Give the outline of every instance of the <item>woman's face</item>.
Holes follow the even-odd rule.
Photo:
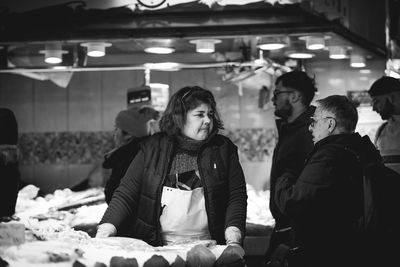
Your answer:
[[[186,120],[182,130],[182,133],[186,136],[192,139],[201,141],[206,139],[212,131],[213,127],[213,112],[211,108],[208,104],[203,103],[194,109],[188,111],[186,115]]]

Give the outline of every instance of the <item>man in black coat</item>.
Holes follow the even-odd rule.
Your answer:
[[[20,183],[20,175],[18,163],[18,155],[19,151],[17,146],[18,140],[18,131],[17,122],[13,112],[6,108],[0,108],[0,123],[1,127],[0,134],[0,219],[3,217],[10,217],[15,214],[15,209]]]
[[[282,75],[275,81],[276,87],[273,93],[272,101],[275,107],[275,115],[281,118],[276,121],[278,131],[279,139],[274,151],[270,177],[270,209],[275,221],[275,226],[266,255],[267,263],[271,258],[278,245],[283,243],[290,245],[291,241],[290,229],[291,225],[289,218],[280,211],[274,201],[275,193],[275,184],[280,180],[286,177],[297,178],[301,170],[308,153],[312,150],[313,145],[311,133],[308,130],[310,119],[316,107],[309,106],[317,90],[315,86],[315,82],[305,72],[299,71],[293,71]]]
[[[367,257],[369,253],[362,253],[362,245],[355,227],[358,219],[363,213],[362,167],[355,154],[348,151],[353,151],[362,158],[362,162],[369,163],[381,161],[381,156],[367,136],[362,137],[354,132],[358,119],[357,110],[351,101],[344,96],[334,95],[317,101],[317,107],[312,119],[310,127],[315,145],[300,175],[296,180],[286,176],[276,183],[275,202],[281,211],[291,220],[293,225],[294,241],[297,248],[295,252],[296,258],[293,266],[305,266],[309,267],[318,266],[369,266],[367,261],[363,262]],[[380,244],[384,247],[388,244]]]
[[[388,167],[399,173],[400,173],[400,80],[389,76],[383,76],[374,82],[368,91],[373,101],[373,110],[380,114],[380,115],[385,122],[378,128],[375,140],[375,145],[379,150],[387,167]]]
[[[95,164],[95,165],[86,178],[75,185],[71,186],[71,191],[79,191],[86,190],[99,184],[103,185],[105,181],[105,191],[104,189],[106,203],[109,203],[115,190],[119,185],[121,180],[130,164],[138,152],[140,143],[145,137],[158,131],[158,122],[159,112],[150,106],[144,106],[140,107],[134,107],[123,110],[118,113],[115,119],[114,140],[115,148],[104,154],[104,161],[100,164]],[[98,174],[101,168],[101,175],[100,180]]]
[[[116,115],[115,122],[114,139],[116,146],[116,148],[106,154],[102,166],[106,169],[110,169],[111,173],[107,180],[105,187],[105,194],[106,202],[109,204],[115,190],[119,185],[121,180],[128,168],[131,162],[134,158],[139,150],[141,141],[147,136],[156,132],[158,130],[151,126],[151,122],[155,123],[159,116],[159,112],[148,106],[144,106],[140,108],[136,108],[136,107],[121,111]]]

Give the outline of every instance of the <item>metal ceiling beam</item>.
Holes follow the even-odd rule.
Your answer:
[[[138,14],[122,9],[117,9],[100,11],[86,10],[74,10],[69,7],[37,10],[30,12],[11,14],[2,14],[0,21],[0,44],[11,44],[29,42],[39,42],[57,40],[71,41],[76,40],[121,39],[144,38],[169,38],[216,36],[260,35],[315,32],[323,32],[330,28],[329,22],[321,18],[312,15],[305,11],[298,5],[291,5],[279,7],[273,7],[265,4],[263,8],[251,9],[244,6],[240,9],[215,11],[211,10],[204,10],[185,12],[150,12]]]

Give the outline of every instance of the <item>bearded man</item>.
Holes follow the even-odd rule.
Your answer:
[[[399,173],[400,173],[400,81],[392,77],[384,76],[374,82],[368,91],[373,101],[373,110],[380,114],[383,120],[387,120],[378,128],[375,140],[375,145],[382,155],[385,165]]]
[[[278,118],[276,122],[278,133],[278,141],[274,150],[270,176],[270,209],[275,221],[275,226],[270,241],[269,247],[266,256],[266,263],[270,262],[273,254],[278,253],[277,249],[280,244],[291,246],[292,242],[291,225],[289,218],[280,210],[274,200],[275,194],[275,186],[279,180],[288,177],[295,182],[301,171],[308,154],[313,149],[313,142],[311,133],[307,130],[310,124],[310,118],[314,113],[315,107],[310,104],[317,90],[314,79],[310,78],[304,71],[293,71],[284,74],[278,77],[275,83],[276,87],[273,93],[272,101],[275,107],[275,114]]]

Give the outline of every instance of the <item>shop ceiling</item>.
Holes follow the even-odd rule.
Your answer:
[[[307,60],[329,60],[329,47],[338,46],[345,48],[347,55],[354,54],[364,55],[368,60],[385,58],[385,50],[358,36],[335,21],[331,21],[311,13],[304,7],[304,3],[287,4],[283,5],[264,2],[243,5],[227,6],[209,6],[194,2],[168,7],[161,10],[133,10],[125,6],[102,9],[88,8],[84,1],[76,1],[63,4],[43,6],[37,9],[23,10],[20,6],[14,11],[6,6],[0,9],[0,72],[66,71],[56,67],[64,66],[70,71],[114,70],[133,69],[144,69],[149,67],[149,63],[172,62],[180,63],[180,68],[201,68],[218,67],[228,64],[250,65],[261,57],[282,64],[286,63],[289,51],[305,50],[305,39],[310,36],[322,38],[325,42],[325,48],[311,51],[315,57]],[[44,62],[46,44],[60,44],[63,51],[62,63],[52,64]],[[197,53],[194,39],[216,39],[221,42],[215,44],[215,51],[211,53]],[[273,37],[285,38],[286,47],[276,50],[265,50],[260,54],[259,44]],[[103,57],[91,57],[86,54],[89,42],[108,43]],[[144,52],[145,48],[154,45],[173,47],[174,52],[170,54],[153,54]],[[48,0],[41,3],[51,3]]]

